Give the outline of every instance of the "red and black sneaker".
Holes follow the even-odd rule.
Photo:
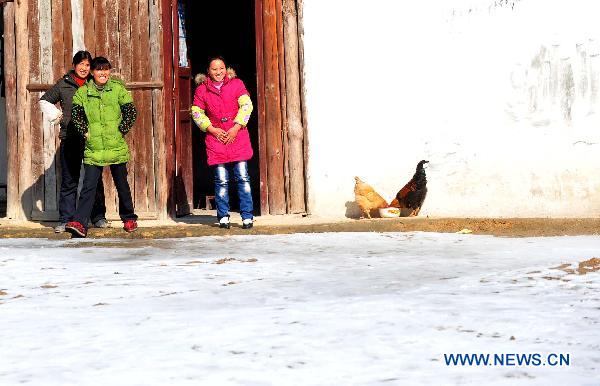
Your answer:
[[[66,223],[65,230],[71,233],[73,237],[80,237],[85,238],[87,234],[87,231],[85,227],[80,222],[74,221],[73,221]]]
[[[126,232],[130,233],[136,231],[138,228],[137,221],[135,220],[127,220],[123,222],[125,223],[124,224],[123,228]]]

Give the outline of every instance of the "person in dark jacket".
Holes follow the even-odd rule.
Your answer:
[[[88,51],[78,51],[73,58],[73,69],[66,74],[48,91],[40,98],[40,106],[45,119],[53,123],[60,121],[60,128],[59,137],[60,141],[59,152],[61,171],[61,181],[59,199],[59,223],[55,228],[56,233],[64,232],[66,224],[72,220],[76,209],[77,190],[79,181],[85,142],[83,138],[74,130],[71,118],[73,96],[79,87],[83,85],[89,77],[92,58]],[[108,226],[105,216],[106,211],[103,185],[101,177],[97,184],[96,194],[91,217],[93,226],[103,228]],[[61,109],[56,108],[56,103],[60,103]]]

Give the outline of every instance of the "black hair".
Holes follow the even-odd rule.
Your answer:
[[[94,58],[91,62],[90,70],[102,70],[111,69],[112,67],[109,61],[105,57],[99,56]]]
[[[88,60],[88,62],[92,63],[92,55],[87,51],[81,50],[76,53],[73,57],[72,64],[76,65],[80,63],[84,60]]]
[[[225,65],[225,67],[227,67],[226,62],[223,56],[218,55],[216,56],[209,57],[207,64],[207,72],[210,68],[210,65],[213,61],[218,60],[222,61]]]

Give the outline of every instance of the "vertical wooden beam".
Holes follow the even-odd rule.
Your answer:
[[[151,104],[151,91],[147,90],[143,90],[138,93],[138,100],[135,102],[139,104],[138,121],[136,138],[137,140],[137,162],[135,166],[135,198],[136,207],[141,211],[149,211],[149,186],[154,184],[149,182],[154,179],[152,156],[153,157],[152,147]],[[149,65],[150,59],[150,40],[149,29],[150,25],[149,16],[149,0],[138,0],[138,12],[136,18],[140,20],[139,27],[139,34],[137,38],[140,42],[140,50],[136,56],[136,60],[141,62],[138,67],[138,73],[141,80],[146,81],[150,79],[151,73]]]
[[[119,69],[121,77],[124,81],[129,82],[132,80],[132,67],[131,63],[132,59],[132,37],[130,28],[131,24],[129,0],[119,0],[118,5],[118,26],[119,30],[118,39],[119,43],[118,51],[120,59]]]
[[[174,133],[174,105],[173,101],[174,97],[174,88],[173,72],[174,68],[172,48],[173,48],[173,27],[172,22],[173,12],[173,7],[177,4],[175,0],[162,0],[162,9],[163,51],[164,55],[163,62],[164,92],[164,131],[165,135],[164,148],[164,153],[157,156],[164,156],[166,161],[166,185],[159,187],[160,195],[166,196],[167,200],[168,216],[175,217],[174,171],[175,164]]]
[[[19,184],[20,156],[18,142],[17,105],[17,96],[16,55],[15,26],[15,3],[10,2],[4,5],[3,9],[4,25],[4,45],[3,49],[4,61],[4,66],[3,70],[4,74],[6,99],[7,131],[7,218],[20,219],[25,217],[20,203]]]
[[[29,93],[26,88],[29,81],[29,52],[28,29],[28,14],[29,0],[22,0],[15,3],[15,18],[16,52],[17,64],[16,87],[17,93],[16,106],[20,106],[17,112],[18,142],[19,148],[25,150],[12,155],[20,157],[19,170],[19,195],[22,211],[19,211],[17,218],[24,219],[30,216],[32,209],[32,204],[31,187],[32,183],[31,174],[31,151],[32,147],[31,138],[31,111],[29,108]]]
[[[282,122],[282,135],[283,157],[284,179],[284,194],[286,206],[286,212],[290,212],[289,198],[290,190],[289,169],[288,165],[289,159],[288,132],[288,127],[286,107],[287,102],[286,85],[285,57],[284,42],[282,0],[276,0],[277,36],[278,59],[278,63],[280,87],[280,103]]]
[[[106,57],[107,57],[118,74],[118,76],[122,78],[121,71],[121,58],[119,54],[119,12],[118,14],[119,6],[116,0],[112,0],[106,2],[106,8],[103,10],[106,15],[106,34],[107,48]]]
[[[53,58],[53,77],[56,82],[65,72],[63,57],[65,51],[63,23],[63,0],[52,0],[52,36]]]
[[[83,4],[83,19],[84,35],[85,49],[88,51],[94,56],[96,51],[95,42],[94,26],[95,22],[94,3],[92,0],[84,0],[82,6]]]
[[[63,21],[64,29],[63,33],[64,43],[64,51],[63,55],[64,61],[64,67],[65,72],[72,67],[73,47],[72,25],[72,21],[71,0],[63,0]]]
[[[95,42],[95,56],[103,56],[110,60],[109,55],[107,31],[107,23],[105,10],[106,8],[107,1],[114,1],[112,0],[94,0],[93,8],[94,14],[94,34],[97,38]],[[130,1],[135,4],[138,2],[135,0]],[[131,41],[135,43],[135,40]],[[134,18],[132,22],[135,20]]]
[[[72,26],[72,32],[73,42],[72,46],[73,54],[78,51],[86,49],[85,39],[84,14],[84,8],[83,4],[84,0],[71,0]]]
[[[255,0],[255,7],[256,62],[257,80],[257,102],[259,150],[260,195],[260,209],[261,215],[269,215],[268,192],[267,154],[266,135],[266,122],[265,107],[264,90],[265,84],[263,43],[264,39],[263,28],[263,16],[262,0]]]
[[[157,211],[158,219],[163,220],[167,219],[167,196],[163,189],[167,184],[166,164],[165,155],[165,131],[164,118],[165,114],[164,105],[164,89],[160,90],[152,90],[152,121],[154,144],[154,166],[155,172],[154,189],[155,205],[154,210]],[[163,49],[163,42],[161,34],[164,34],[161,17],[163,9],[160,2],[153,1],[150,5],[150,65],[152,80],[159,80],[163,79],[163,63],[165,52]]]
[[[283,152],[282,139],[282,122],[280,96],[277,36],[277,25],[276,0],[263,0],[264,45],[265,79],[265,99],[266,127],[269,197],[269,209],[271,214],[284,214],[286,210],[284,187]]]
[[[31,147],[26,148],[31,153],[32,199],[33,209],[40,212],[44,211],[45,204],[44,195],[45,185],[44,181],[45,177],[44,169],[43,148],[43,130],[41,122],[42,118],[38,102],[39,96],[37,92],[30,92],[28,96],[29,103],[27,107],[30,111],[31,117],[30,125],[31,135]],[[39,25],[38,0],[30,0],[28,11],[28,33],[29,45],[28,49],[29,59],[29,83],[41,83],[40,64],[40,40]]]
[[[298,54],[298,34],[296,0],[283,0],[284,37],[285,43],[285,53],[286,91],[287,95],[286,102],[289,146],[289,177],[290,193],[288,197],[289,212],[294,213],[300,213],[305,212],[305,188],[304,165],[304,129],[302,123],[300,83],[300,68]]]
[[[303,14],[304,0],[297,0],[298,24],[298,48],[299,64],[300,86],[301,108],[304,144],[303,148],[304,158],[305,197],[306,209],[306,213],[311,214],[310,194],[308,186],[308,179],[310,170],[308,161],[309,149],[308,124],[305,98],[306,94],[305,80],[304,53],[304,31]]]
[[[46,120],[42,120],[43,153],[42,153],[44,176],[44,193],[45,211],[57,211],[58,207],[57,196],[58,198],[57,169],[58,160],[56,142],[56,129],[57,125],[52,124]],[[41,82],[47,84],[51,84],[55,82],[52,65],[53,54],[52,49],[52,19],[51,0],[38,0],[40,48],[41,53],[40,64],[40,74]]]

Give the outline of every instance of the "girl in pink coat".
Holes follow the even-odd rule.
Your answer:
[[[232,170],[237,185],[243,229],[248,229],[253,227],[253,205],[251,191],[250,178],[248,174],[247,161],[252,158],[253,152],[248,131],[246,127],[253,109],[252,103],[243,82],[235,77],[235,72],[231,69],[227,69],[223,58],[217,57],[210,60],[207,71],[209,76],[201,74],[195,78],[198,86],[195,92],[192,110],[192,117],[194,121],[201,130],[207,133],[205,141],[208,161],[208,165],[214,167],[215,189],[215,200],[220,228],[230,228],[229,213],[229,174]]]

